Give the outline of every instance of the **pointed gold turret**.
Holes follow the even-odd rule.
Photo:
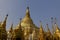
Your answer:
[[[20,20],[17,26],[16,25],[16,29],[21,29],[21,22],[22,18],[20,18]]]
[[[21,23],[22,18],[20,18],[19,28],[22,30]]]
[[[13,32],[13,24],[12,24],[10,29],[9,32]]]
[[[52,40],[52,35],[48,26],[48,24],[45,25],[47,25],[46,28],[47,26],[47,31],[45,35],[46,35],[45,38],[46,36],[46,40]]]
[[[48,34],[52,34],[51,33],[49,29],[48,24],[46,24],[47,26],[46,25]]]
[[[54,29],[53,17],[51,17],[51,21],[52,27],[52,33],[53,35],[55,30]]]
[[[30,14],[29,7],[27,7],[26,12],[26,17],[30,17]]]
[[[55,36],[55,37],[59,37],[60,39],[60,29],[59,29],[57,24],[55,24],[55,34],[54,32]],[[57,38],[57,40],[58,40],[58,39]]]
[[[56,22],[56,17],[55,20],[55,30],[56,32],[60,32],[60,31]]]
[[[40,32],[43,32],[42,24],[40,20]]]
[[[59,30],[58,26],[56,22],[56,17],[55,19],[55,35],[60,38],[60,28]]]
[[[39,40],[45,40],[44,33],[42,26],[42,24],[40,20],[40,25],[39,36]]]
[[[5,37],[4,38],[2,37],[0,38],[7,40],[7,34],[6,27],[6,23],[8,15],[9,14],[7,14],[4,20],[1,24],[1,29],[2,27],[1,33],[4,35],[1,35]]]
[[[7,14],[4,20],[1,25],[2,25],[3,28],[7,28],[5,27],[6,25],[6,23],[8,15],[9,14]]]
[[[59,32],[60,32],[60,29],[59,29],[57,24],[55,24],[55,27],[56,33]]]

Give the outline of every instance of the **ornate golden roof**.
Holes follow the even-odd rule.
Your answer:
[[[30,14],[29,7],[27,7],[26,11],[26,15],[25,16],[22,20],[21,24],[25,23],[29,24],[33,24],[33,22],[30,16]]]

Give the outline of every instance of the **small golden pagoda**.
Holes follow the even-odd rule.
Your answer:
[[[8,14],[7,14],[3,22],[0,22],[0,36],[1,34],[0,39],[3,40],[7,40],[7,36],[6,25]]]
[[[55,24],[55,30],[54,35],[56,40],[60,40],[60,30],[57,24]]]
[[[39,40],[45,40],[45,35],[44,30],[43,30],[41,21],[40,20],[40,25],[39,36]]]
[[[47,30],[46,35],[45,33],[46,37],[45,35],[46,40],[53,40],[53,38],[51,37],[53,37],[51,32],[50,31],[49,26],[48,28],[48,24],[46,24]]]

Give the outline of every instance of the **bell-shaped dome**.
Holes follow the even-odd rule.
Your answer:
[[[28,8],[27,6],[26,13],[26,14],[24,18],[22,19],[21,24],[23,23],[32,24],[33,24],[33,22],[30,16],[29,6]]]

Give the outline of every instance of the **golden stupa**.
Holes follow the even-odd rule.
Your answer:
[[[33,24],[33,22],[30,16],[29,6],[28,8],[27,6],[26,13],[26,14],[24,18],[22,19],[21,24],[22,25],[24,24],[22,23],[29,24]]]

